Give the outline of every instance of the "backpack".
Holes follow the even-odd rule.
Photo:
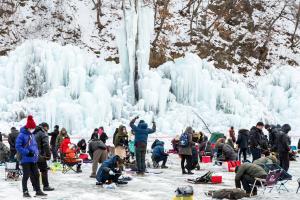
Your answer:
[[[189,144],[189,140],[188,133],[182,133],[181,137],[180,135],[179,145],[182,147],[187,147]]]

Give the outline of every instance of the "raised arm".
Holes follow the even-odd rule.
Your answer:
[[[149,134],[151,134],[155,132],[156,132],[156,123],[154,122],[152,122],[152,129],[149,129]]]

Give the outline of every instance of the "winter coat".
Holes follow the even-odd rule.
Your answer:
[[[268,156],[266,157],[262,157],[254,161],[253,164],[260,165],[258,166],[264,167],[266,165],[271,164],[275,164],[279,161],[275,158],[277,157],[272,156]]]
[[[232,139],[233,143],[236,143],[236,139],[235,132],[233,129],[230,129],[229,132],[230,138]]]
[[[268,128],[269,136],[269,143],[271,147],[275,147],[273,146],[276,145],[276,136],[278,135],[279,131],[277,127],[273,125],[272,124],[269,130]]]
[[[106,133],[104,132],[100,135],[99,139],[105,144],[107,139],[108,139],[108,137]]]
[[[178,150],[179,150],[178,154],[181,155],[190,155],[191,157],[192,153],[192,146],[194,143],[192,140],[192,134],[188,134],[188,137],[189,143],[187,147],[183,147],[179,145]]]
[[[154,122],[153,125],[152,129],[148,128],[148,124],[146,123],[142,120],[139,123],[137,127],[134,123],[135,121],[135,119],[130,122],[130,126],[135,134],[135,145],[138,146],[140,142],[141,143],[145,145],[147,144],[148,136],[150,134],[154,133],[156,130],[156,126]]]
[[[8,137],[8,142],[10,146],[10,151],[14,151],[12,152],[16,151],[16,145],[15,147],[16,143],[16,140],[19,134],[19,131],[15,129],[12,129],[11,132]]]
[[[289,152],[290,150],[290,140],[289,136],[285,133],[281,131],[280,132],[277,137],[277,146],[276,144],[278,152],[285,153]]]
[[[230,145],[226,144],[221,144],[222,148],[222,154],[225,159],[225,160],[230,161],[235,161],[237,159],[237,155],[234,150]]]
[[[298,151],[300,148],[300,138],[298,141]]]
[[[39,126],[38,125],[33,134],[37,143],[39,151],[39,158],[38,162],[45,162],[45,161],[50,159],[51,157],[51,153],[49,143],[49,139],[47,134],[42,127]]]
[[[85,152],[87,147],[87,145],[85,139],[81,139],[77,144],[77,146],[81,151]]]
[[[122,132],[123,126],[120,126],[118,129],[118,131],[115,137],[114,143],[115,147],[120,146],[128,146],[128,136],[126,131],[126,133]]]
[[[97,172],[96,179],[99,182],[103,182],[104,178],[110,170],[113,170],[114,171],[117,166],[117,156],[115,156],[103,162],[101,166]]]
[[[93,140],[100,139],[98,137],[98,133],[94,131],[91,136],[91,139],[89,140]]]
[[[234,143],[232,139],[230,138],[229,137],[226,143],[227,144],[233,148],[234,150]]]
[[[28,131],[25,127],[22,127],[18,136],[16,140],[16,148],[18,152],[22,155],[21,163],[37,163],[39,154],[38,146],[37,145],[34,135]],[[31,152],[35,155],[32,157],[28,157],[28,153]],[[28,143],[27,147],[24,146]],[[30,141],[29,143],[27,142]]]
[[[50,143],[51,146],[56,146],[56,140],[59,134],[59,130],[56,129],[51,133],[48,135],[51,136]]]
[[[60,146],[60,149],[61,153],[64,153],[64,155],[69,147],[69,144],[71,144],[70,138],[66,137],[62,142]]]
[[[3,162],[4,162],[8,161],[9,155],[9,149],[4,143],[0,141],[0,163]]]
[[[249,131],[245,129],[243,129],[239,131],[238,138],[236,142],[236,143],[239,147],[240,149],[244,149],[248,148],[249,136]]]
[[[164,142],[160,141],[159,141],[155,143],[157,144],[156,145],[153,149],[152,156],[156,158],[159,158],[167,155],[169,154],[165,153],[164,146]]]
[[[261,145],[261,142],[263,134],[262,130],[261,130],[254,126],[255,127],[252,127],[249,134],[250,136],[250,147],[255,148],[256,148]]]
[[[56,147],[59,148],[60,148],[62,141],[67,137],[69,137],[67,133],[67,131],[63,136],[62,131],[66,131],[66,129],[62,128],[61,132],[59,134],[56,139]]]
[[[96,149],[106,150],[107,148],[105,144],[100,140],[93,140],[89,143],[88,152],[91,158],[93,158],[93,155],[94,151],[98,150]]]
[[[261,178],[267,176],[267,174],[265,170],[261,167],[258,165],[251,163],[245,163],[238,167],[237,172],[235,178],[236,187],[239,188],[241,188],[241,186],[240,182],[243,176],[246,175],[247,175],[253,178]]]

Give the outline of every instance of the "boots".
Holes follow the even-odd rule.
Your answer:
[[[23,197],[26,198],[31,198],[31,197],[28,191],[24,191],[26,192],[23,192]]]
[[[47,186],[43,188],[43,191],[53,191],[55,189],[49,186]]]
[[[44,193],[40,190],[38,191],[36,191],[36,196],[46,196],[48,195]]]
[[[184,170],[182,170],[182,174],[189,174]]]
[[[78,165],[77,168],[76,172],[79,173],[81,173],[82,172],[81,167],[81,165]]]

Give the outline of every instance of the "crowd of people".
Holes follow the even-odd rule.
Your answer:
[[[77,144],[73,144],[65,128],[60,129],[58,125],[54,126],[53,132],[49,132],[49,125],[44,122],[37,126],[32,116],[28,116],[26,124],[19,131],[14,127],[11,128],[11,132],[8,136],[9,149],[4,144],[0,133],[0,161],[15,161],[18,169],[21,164],[23,173],[22,181],[23,197],[30,197],[27,184],[29,178],[37,196],[46,196],[45,191],[52,191],[55,189],[50,186],[48,176],[49,167],[46,162],[52,158],[52,162],[72,163],[76,165],[76,173],[82,173],[81,165],[84,159],[90,159],[92,164],[90,178],[95,178],[98,185],[113,183],[120,184],[127,184],[127,182],[119,179],[125,167],[129,167],[139,175],[146,173],[146,156],[147,152],[148,136],[156,131],[156,125],[153,121],[151,129],[143,119],[136,123],[139,117],[133,118],[129,124],[131,130],[129,133],[125,125],[120,125],[115,131],[112,139],[114,147],[107,145],[108,136],[105,132],[103,127],[95,128],[88,143],[84,139],[80,139]],[[214,142],[210,141],[206,134],[201,132],[197,132],[191,127],[187,127],[183,133],[177,136],[171,141],[173,148],[170,152],[178,154],[181,160],[180,164],[181,168],[182,174],[192,175],[195,169],[200,169],[199,161],[208,157],[212,160],[215,158],[217,166],[227,161],[234,161],[241,160],[243,164],[239,167],[236,167],[236,172],[235,183],[237,188],[243,187],[246,192],[250,194],[251,186],[254,182],[255,178],[266,178],[268,171],[263,167],[267,164],[278,164],[283,170],[288,171],[291,154],[290,148],[291,142],[290,138],[288,134],[291,129],[290,125],[286,124],[282,126],[278,125],[264,125],[261,121],[249,130],[241,128],[236,136],[234,127],[230,127],[229,131],[229,137],[221,137]],[[165,142],[156,139],[151,146],[153,168],[157,168],[168,169],[167,163],[169,155],[164,146]],[[263,128],[268,131],[269,135],[264,135]],[[248,160],[248,155],[252,155],[252,162]],[[40,175],[42,182],[42,189],[40,185]],[[254,190],[254,195],[258,190]],[[78,155],[87,155],[82,157]],[[134,139],[130,138],[134,135]]]

